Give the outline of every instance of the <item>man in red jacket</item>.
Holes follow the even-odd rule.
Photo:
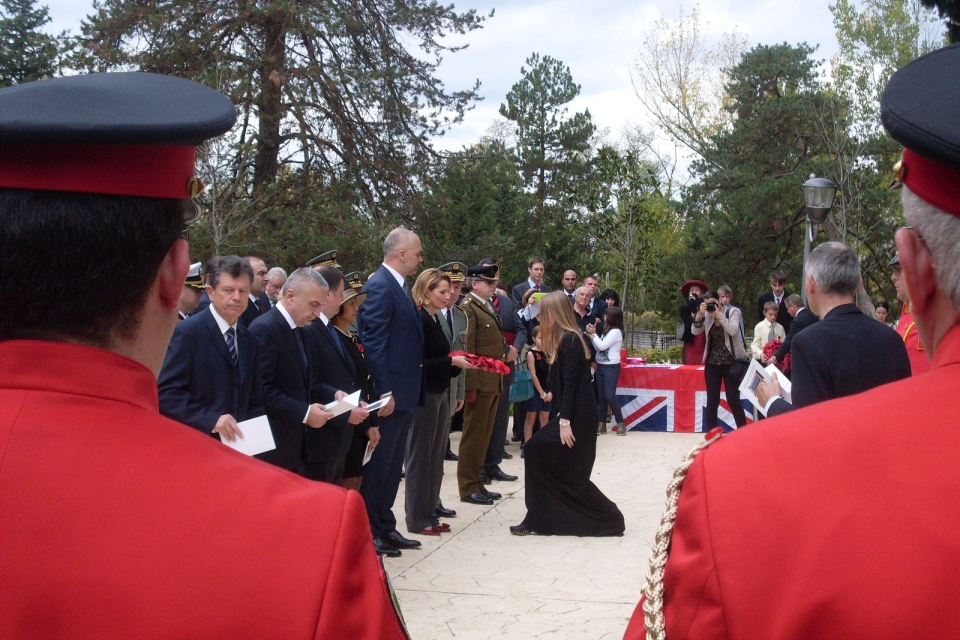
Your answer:
[[[159,415],[156,380],[174,327],[189,258],[182,232],[201,186],[193,175],[196,145],[229,129],[235,121],[234,105],[222,94],[185,80],[142,72],[57,78],[0,89],[0,268],[4,274],[28,268],[37,287],[30,297],[14,290],[11,278],[0,279],[0,293],[9,303],[0,308],[0,638],[407,638],[372,546],[362,500],[357,493],[310,481],[238,453],[202,433]]]
[[[670,541],[663,526],[641,602],[625,635],[631,640],[645,637],[645,629],[659,638],[763,638],[769,640],[824,638],[956,638],[960,605],[960,540],[955,531],[960,518],[960,467],[956,464],[960,445],[960,210],[960,85],[960,48],[954,45],[915,60],[893,75],[881,102],[881,120],[892,137],[906,146],[897,177],[902,181],[904,214],[910,227],[897,231],[896,241],[919,335],[931,358],[932,370],[859,394],[811,406],[722,437],[694,458],[682,486]]]

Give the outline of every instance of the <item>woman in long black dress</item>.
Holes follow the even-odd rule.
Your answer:
[[[527,514],[522,523],[509,528],[513,535],[542,534],[586,536],[618,536],[624,533],[624,520],[621,511],[590,480],[596,453],[598,410],[592,388],[588,348],[578,329],[569,300],[563,292],[552,292],[541,300],[541,327],[545,349],[551,360],[549,383],[553,396],[551,420],[528,440],[525,449],[525,499]]]

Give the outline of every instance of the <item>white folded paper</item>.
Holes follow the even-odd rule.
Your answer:
[[[231,442],[227,440],[220,434],[222,443],[244,454],[252,456],[276,449],[275,443],[269,421],[265,415],[238,423],[239,430],[243,433],[243,437]]]
[[[368,442],[364,455],[362,462],[362,466],[367,464],[371,458],[374,448],[375,448],[372,442]]]
[[[766,415],[755,392],[761,382],[772,383],[772,375],[776,374],[781,390],[781,397],[788,402],[792,403],[791,389],[792,385],[789,379],[772,364],[764,368],[759,360],[752,360],[739,388],[741,397],[749,400],[758,410]]]
[[[335,417],[353,410],[353,409],[358,407],[360,402],[360,392],[359,390],[341,400],[343,401],[335,401],[325,405],[325,410],[331,413]]]

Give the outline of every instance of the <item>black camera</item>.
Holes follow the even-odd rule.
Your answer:
[[[717,303],[712,301],[710,301],[706,303],[706,310],[711,313],[716,311],[717,309]]]

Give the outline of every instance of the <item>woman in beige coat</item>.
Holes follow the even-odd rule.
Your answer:
[[[707,392],[706,422],[703,428],[705,432],[717,426],[721,387],[722,383],[728,405],[737,426],[742,428],[746,423],[746,417],[740,401],[739,389],[740,379],[730,371],[736,360],[747,360],[748,356],[740,336],[740,309],[722,306],[716,292],[708,291],[704,295],[700,308],[694,319],[691,330],[694,335],[706,334],[706,341],[703,359],[705,380]]]

